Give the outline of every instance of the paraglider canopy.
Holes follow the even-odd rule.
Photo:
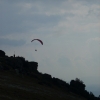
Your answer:
[[[43,46],[43,44],[42,40],[38,39],[34,39],[30,42],[33,42],[35,40],[39,41]]]

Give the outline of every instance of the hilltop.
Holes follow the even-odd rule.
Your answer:
[[[27,60],[23,57],[18,56],[16,57],[15,55],[8,57],[4,51],[0,50],[0,100],[100,100],[100,98],[99,97],[95,97],[91,91],[90,93],[86,90],[85,89],[86,86],[80,79],[76,78],[75,80],[71,80],[70,83],[70,84],[66,82],[65,81],[58,78],[53,77],[50,75],[46,73],[42,73],[38,71],[38,62],[33,61],[29,61]]]

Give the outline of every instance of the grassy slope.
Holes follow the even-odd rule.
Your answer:
[[[54,87],[53,83],[51,87],[49,87],[45,85],[41,85],[39,84],[39,80],[35,78],[27,77],[29,76],[24,76],[22,77],[17,75],[12,71],[13,72],[3,71],[4,72],[0,71],[0,100],[87,100],[83,98],[78,96],[78,95],[73,94],[65,92],[59,88],[55,86]]]

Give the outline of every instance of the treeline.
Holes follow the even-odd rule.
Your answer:
[[[68,83],[58,78],[53,77],[50,75],[46,73],[43,74],[43,73],[38,72],[38,63],[36,62],[30,62],[24,59],[26,58],[22,57],[18,57],[20,56],[15,57],[15,55],[14,55],[10,57],[6,56],[4,51],[0,50],[0,68],[1,72],[3,70],[13,70],[17,73],[16,74],[21,76],[22,75],[28,75],[35,78],[39,80],[38,83],[38,84],[42,85],[46,85],[52,88],[52,85],[56,86],[62,89],[63,89],[63,91],[76,94],[79,96],[81,96],[87,98],[87,100],[100,100],[100,95],[99,97],[95,97],[93,93],[91,92],[87,92],[89,91],[85,90],[86,85],[81,80],[77,78],[75,80],[71,80],[70,83]]]
[[[26,58],[22,57],[18,57],[20,56],[15,57],[15,55],[13,56],[7,57],[9,56],[5,55],[5,52],[1,50],[0,51],[0,69],[3,70],[15,70],[17,74],[26,74],[26,75],[31,73],[32,72],[38,72],[37,67],[38,69],[38,63],[33,61],[30,62],[24,59]]]
[[[93,93],[91,92],[87,92],[89,91],[85,90],[86,85],[79,79],[77,77],[75,80],[71,80],[70,85],[70,91],[74,93],[82,96],[88,99],[89,100],[100,100],[100,97],[95,97]]]
[[[45,79],[46,80],[48,80],[46,84],[46,81],[43,81],[42,80],[41,84],[45,84],[49,86],[51,86],[50,82],[51,83],[52,83],[56,86],[63,89],[65,91],[71,93],[77,94],[78,96],[82,96],[83,97],[88,99],[86,100],[100,100],[100,95],[99,97],[95,97],[95,95],[91,92],[87,92],[89,91],[85,90],[86,85],[79,79],[77,77],[75,80],[71,80],[70,83],[66,83],[66,82],[58,78],[53,77],[52,79],[51,75],[45,73],[44,75],[43,73],[43,75]]]

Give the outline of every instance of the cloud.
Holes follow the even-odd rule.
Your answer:
[[[87,41],[89,42],[96,41],[100,42],[100,37],[94,37],[96,38],[92,38]]]
[[[75,0],[74,4],[72,1],[67,1],[63,0],[65,1],[58,1],[60,2],[53,1],[53,4],[52,1],[46,2],[45,3],[40,1],[32,1],[26,2],[28,1],[15,2],[9,3],[11,2],[6,3],[6,5],[2,5],[6,2],[2,2],[1,9],[3,9],[1,13],[1,24],[2,22],[1,29],[1,35],[14,34],[18,34],[23,32],[24,33],[36,32],[37,31],[42,33],[42,32],[46,33],[52,29],[53,29],[52,31],[53,33],[53,30],[57,32],[63,33],[65,29],[69,32],[71,29],[72,27],[74,31],[79,31],[79,32],[83,31],[85,32],[89,32],[88,29],[89,31],[88,27],[90,28],[94,28],[96,27],[96,23],[94,26],[90,27],[91,25],[92,24],[83,23],[82,25],[78,25],[81,24],[82,20],[84,20],[84,22],[89,21],[89,18],[86,18],[86,17],[88,13],[90,8],[88,6],[84,5],[83,6],[83,2],[76,2]],[[95,7],[91,7],[92,10],[95,9],[94,12],[99,10],[97,6],[93,6]],[[89,14],[92,19],[91,15],[92,16],[94,16],[92,12],[92,15]],[[6,24],[9,23],[9,26]],[[57,4],[57,6],[54,5]],[[4,8],[6,7],[7,9]],[[98,11],[97,13],[99,13]]]
[[[0,43],[1,47],[3,45],[7,46],[6,45],[13,46],[17,47],[15,46],[21,46],[25,44],[25,41],[23,40],[13,40],[4,38],[0,38]]]
[[[42,29],[46,29],[47,27],[51,27],[52,25],[56,25],[56,24],[61,17],[54,15],[56,16],[47,16],[45,13],[44,15],[42,11],[42,13],[38,13],[37,10],[35,10],[40,8],[37,8],[41,6],[39,5],[35,6],[35,8],[36,8],[34,11],[34,2],[30,3],[25,2],[24,4],[24,2],[20,3],[19,1],[19,3],[12,5],[12,3],[10,4],[9,2],[8,5],[3,5],[2,3],[1,9],[3,9],[1,13],[2,16],[1,16],[0,20],[2,24],[1,25],[1,32],[0,34],[2,35],[15,34],[17,33],[18,35],[21,31],[21,33],[26,33],[26,32],[28,33],[32,31],[35,31],[33,32],[40,30],[38,31],[42,31]],[[6,6],[7,9],[3,8]],[[9,25],[6,24],[10,23],[9,24]],[[39,12],[41,12],[40,10]],[[46,28],[45,26],[46,24]]]
[[[58,63],[60,67],[72,67],[70,59],[66,57],[63,56],[58,59]]]

